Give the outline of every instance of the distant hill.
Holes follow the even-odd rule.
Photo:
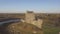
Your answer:
[[[0,19],[9,18],[24,18],[25,16],[25,14],[23,13],[0,13]]]

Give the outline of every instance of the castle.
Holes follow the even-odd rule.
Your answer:
[[[40,28],[42,28],[42,26],[43,20],[41,19],[37,16],[35,14],[33,11],[27,11],[25,14],[25,22],[28,23],[32,24]]]

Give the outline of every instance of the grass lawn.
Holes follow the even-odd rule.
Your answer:
[[[44,26],[43,30],[44,32],[44,34],[59,34],[60,30],[60,28],[58,27],[50,27]]]

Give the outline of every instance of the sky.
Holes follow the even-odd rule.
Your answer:
[[[38,12],[43,13],[60,13],[60,0],[0,0],[0,13],[22,13],[28,11],[32,11],[37,12],[40,13]]]

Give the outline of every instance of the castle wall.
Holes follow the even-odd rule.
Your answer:
[[[36,22],[36,20],[31,23],[32,24],[40,28],[42,28],[43,19],[42,21],[42,19],[38,19]]]
[[[42,25],[43,21],[44,20],[40,19],[35,20],[35,15],[32,11],[32,13],[26,13],[25,15],[25,19],[26,23],[29,23],[34,25],[40,28],[42,28]]]
[[[42,19],[38,19],[37,21],[37,25],[36,23],[37,27],[42,28],[43,19],[42,21]]]

